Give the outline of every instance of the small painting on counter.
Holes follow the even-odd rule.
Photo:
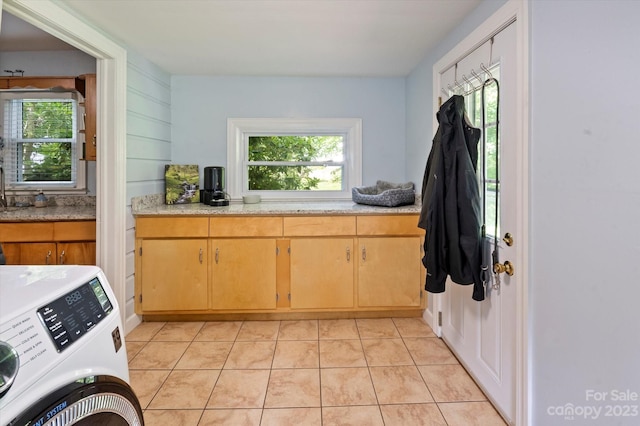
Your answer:
[[[199,165],[165,165],[165,200],[166,204],[180,204],[197,203],[200,201],[199,180]]]

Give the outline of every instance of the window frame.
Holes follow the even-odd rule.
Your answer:
[[[361,186],[362,178],[362,120],[357,118],[230,118],[227,121],[227,191],[232,201],[240,200],[244,195],[253,194],[260,195],[262,199],[274,201],[333,200],[340,200],[351,199],[352,187]],[[344,135],[344,147],[345,151],[343,185],[342,191],[328,191],[312,190],[292,191],[288,190],[274,191],[257,191],[248,189],[248,137],[262,135],[313,135],[338,134]]]
[[[36,191],[42,189],[51,194],[68,194],[81,192],[86,193],[86,165],[82,157],[83,140],[80,136],[80,125],[82,118],[82,106],[77,94],[73,92],[24,91],[23,91],[0,92],[0,134],[3,138],[4,146],[2,154],[5,173],[5,189],[16,195],[31,195]],[[67,100],[73,100],[75,104],[73,108],[75,112],[74,123],[74,137],[72,143],[75,150],[75,179],[69,182],[55,181],[18,182],[13,179],[15,172],[15,166],[10,163],[11,150],[17,152],[17,146],[10,146],[11,139],[4,138],[5,132],[5,101],[16,100],[39,100],[37,99],[48,100],[62,99]]]

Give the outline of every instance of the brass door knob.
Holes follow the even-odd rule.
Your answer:
[[[494,264],[493,269],[496,274],[504,273],[506,272],[508,276],[513,276],[515,268],[514,267],[512,263],[508,261],[505,261],[504,264],[496,263]]]

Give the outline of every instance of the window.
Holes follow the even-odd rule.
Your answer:
[[[228,177],[227,188],[232,198],[236,199],[247,194],[259,194],[265,199],[279,200],[304,199],[340,199],[351,198],[351,188],[361,184],[361,119],[228,119]]]
[[[78,132],[78,103],[70,93],[2,93],[2,141],[0,153],[4,170],[7,188],[16,191],[32,191],[42,189],[65,192],[84,188],[84,168],[79,166],[79,158],[77,138]]]

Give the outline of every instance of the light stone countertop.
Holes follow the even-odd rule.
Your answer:
[[[193,215],[314,215],[360,215],[405,214],[420,214],[420,204],[395,207],[382,207],[357,204],[350,200],[340,201],[290,202],[262,202],[255,204],[232,203],[228,206],[216,207],[206,205],[199,203],[172,205],[161,204],[136,206],[133,202],[133,215],[138,216],[170,216]]]
[[[0,222],[36,222],[59,221],[86,220],[96,220],[96,206],[48,206],[43,208],[29,207],[10,207],[7,209],[0,207]]]
[[[15,196],[10,195],[10,207],[6,208],[0,206],[0,222],[37,222],[60,221],[89,220],[96,220],[96,197],[91,195],[50,195],[48,198],[48,207],[34,207],[34,195]],[[31,205],[28,207],[17,207],[21,204]]]

